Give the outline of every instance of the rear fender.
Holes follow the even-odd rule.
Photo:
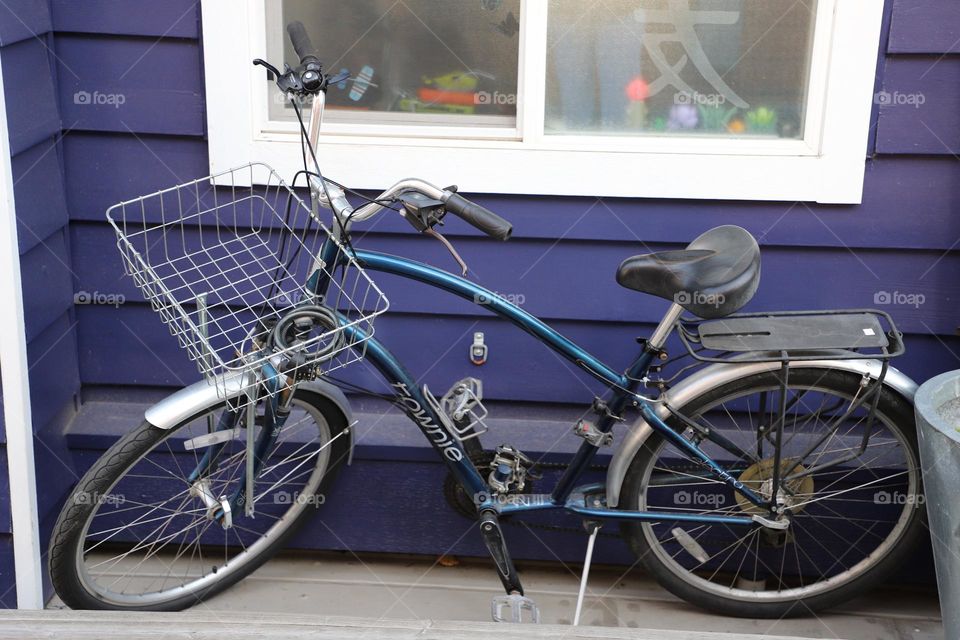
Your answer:
[[[656,402],[656,412],[664,421],[669,415],[666,405],[681,407],[696,397],[724,384],[759,373],[779,370],[781,362],[753,362],[737,363],[733,357],[730,363],[719,363],[708,366],[680,382],[662,395],[663,402]],[[653,432],[653,428],[640,416],[628,429],[628,433],[611,460],[606,477],[606,498],[608,506],[612,508],[618,505],[622,484],[633,458]],[[883,364],[876,360],[826,360],[798,361],[791,363],[792,367],[835,369],[878,378]],[[912,404],[917,388],[917,383],[896,368],[889,367],[884,380],[884,386],[890,388]]]

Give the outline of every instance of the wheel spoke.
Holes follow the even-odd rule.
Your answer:
[[[199,468],[206,449],[180,450],[174,443],[208,433],[206,415],[161,434],[145,445],[131,462],[119,465],[122,474],[110,485],[110,494],[118,497],[117,502],[95,504],[85,526],[77,566],[80,580],[90,594],[115,606],[141,606],[145,604],[170,602],[204,588],[242,568],[270,547],[268,542],[288,528],[308,507],[297,500],[263,501],[280,488],[291,491],[291,495],[316,495],[333,459],[328,448],[347,431],[342,428],[334,435],[320,410],[295,398],[295,415],[286,423],[255,481],[257,508],[255,518],[247,518],[242,508],[233,509],[231,526],[223,530],[222,540],[216,531],[223,524],[211,514],[219,506],[204,504],[206,491],[217,499],[236,495],[245,467],[245,448],[238,439],[220,444],[211,456],[209,473],[199,479],[206,488],[201,491],[187,478]],[[211,556],[209,552],[212,544],[218,550]]]
[[[638,525],[658,563],[696,589],[722,598],[763,603],[780,601],[792,605],[799,599],[850,583],[888,555],[913,519],[902,517],[909,505],[896,502],[880,508],[875,497],[878,490],[911,497],[918,486],[918,461],[911,435],[879,410],[868,426],[869,406],[858,405],[859,379],[849,378],[849,387],[834,387],[835,382],[822,382],[829,373],[810,369],[805,378],[797,379],[791,371],[786,414],[781,420],[779,409],[783,392],[765,376],[755,375],[760,384],[729,383],[730,391],[718,391],[708,400],[696,399],[677,411],[725,433],[738,447],[764,458],[737,460],[730,454],[713,460],[768,501],[776,490],[789,522],[782,532],[756,525],[743,528],[717,523],[701,523],[680,534],[669,514],[722,515],[763,514],[767,513],[733,493],[734,503],[729,505],[731,490],[726,483],[695,467],[681,451],[656,433],[639,455],[645,455],[641,508],[664,513],[663,520]],[[782,428],[780,459],[784,465],[777,490],[771,485],[776,442],[771,428]],[[689,494],[687,501],[676,501],[680,491]],[[705,562],[690,541],[705,552]]]

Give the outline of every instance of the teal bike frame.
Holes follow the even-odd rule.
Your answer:
[[[364,269],[392,274],[423,283],[473,302],[514,324],[609,387],[613,395],[607,404],[609,410],[600,415],[595,426],[600,432],[609,433],[622,413],[630,407],[636,407],[648,423],[707,472],[730,486],[750,502],[765,509],[772,509],[771,502],[760,497],[722,467],[698,446],[665,423],[652,407],[651,401],[636,391],[660,351],[646,344],[624,373],[619,373],[534,316],[491,291],[459,276],[413,260],[371,251],[355,250],[352,257]],[[739,525],[756,524],[749,516],[724,516],[681,512],[610,509],[587,504],[583,496],[599,488],[595,486],[578,487],[577,483],[600,448],[585,440],[550,493],[516,496],[502,504],[491,497],[489,486],[468,457],[461,443],[449,433],[411,374],[384,345],[355,326],[347,327],[351,343],[361,344],[367,358],[383,376],[396,395],[396,400],[432,444],[466,492],[475,498],[479,510],[492,509],[501,514],[550,509],[563,509],[589,518],[646,521],[667,521]],[[320,254],[327,264],[345,260],[342,250],[329,240]],[[736,446],[711,429],[705,437],[728,450]],[[325,291],[326,283],[318,282],[315,291]]]

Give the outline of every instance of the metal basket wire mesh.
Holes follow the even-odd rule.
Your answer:
[[[271,366],[297,378],[313,378],[363,358],[365,343],[374,333],[373,320],[388,308],[388,299],[352,258],[346,257],[339,266],[322,264],[317,255],[331,233],[269,166],[255,163],[112,206],[106,214],[117,234],[119,248],[127,271],[203,375],[212,380],[224,397],[240,390],[241,405],[276,389],[266,384]],[[292,320],[303,317],[303,309],[318,309],[334,320],[309,328]],[[310,279],[329,278],[329,286],[322,298],[315,295]],[[288,327],[284,341],[271,339],[281,327]]]

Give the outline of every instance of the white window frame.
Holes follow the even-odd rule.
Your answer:
[[[631,197],[802,201],[856,204],[861,200],[884,0],[820,0],[818,5],[803,139],[793,140],[654,135],[624,137],[544,134],[544,117],[547,35],[547,0],[522,0],[517,128],[324,123],[318,152],[327,175],[354,188],[383,189],[403,177],[415,176],[437,184],[457,184],[464,192]],[[262,67],[252,67],[250,60],[266,56],[266,3],[280,0],[202,0],[202,9],[210,167],[212,174],[255,160],[270,164],[283,175],[292,175],[302,164],[296,123],[268,120],[268,88]]]

